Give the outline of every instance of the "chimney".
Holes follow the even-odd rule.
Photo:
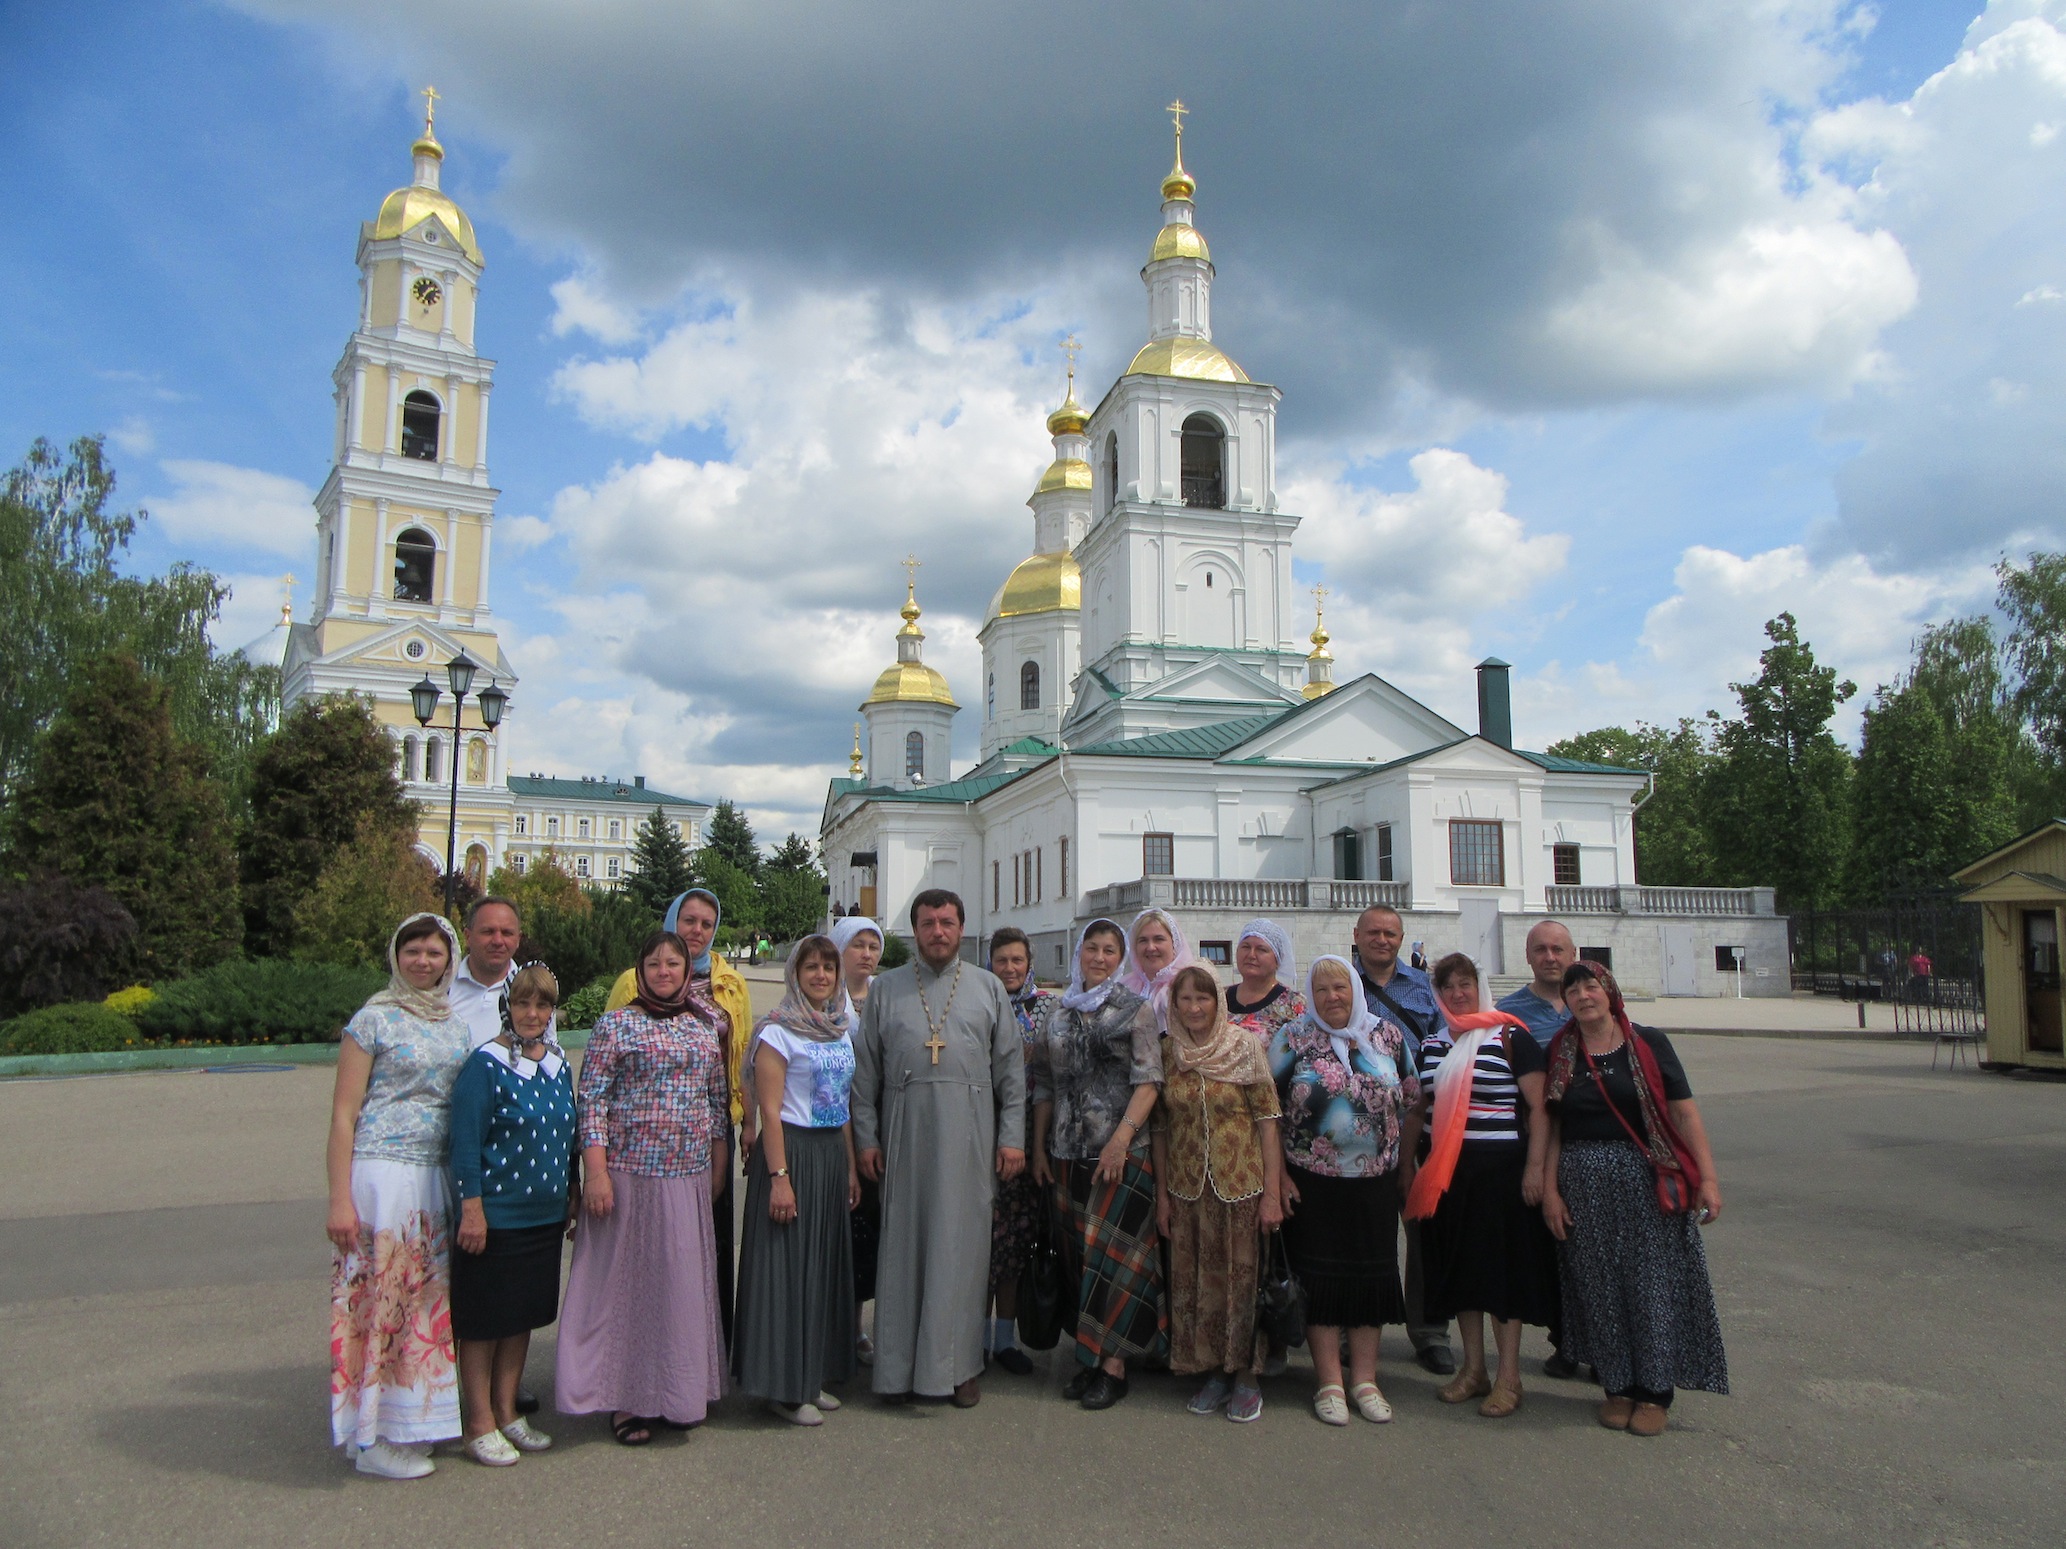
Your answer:
[[[644,789],[646,782],[645,777],[642,773],[634,776],[634,783],[637,789]]]
[[[1510,664],[1494,657],[1489,657],[1477,665],[1479,726],[1479,736],[1502,747],[1511,749],[1513,744],[1510,678]]]

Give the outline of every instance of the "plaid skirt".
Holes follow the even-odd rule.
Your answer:
[[[1135,1359],[1167,1358],[1168,1320],[1163,1290],[1160,1244],[1156,1227],[1156,1192],[1147,1139],[1143,1136],[1117,1181],[1097,1184],[1095,1160],[1068,1163],[1071,1219],[1081,1263],[1075,1357],[1082,1366],[1094,1366],[1104,1358]]]

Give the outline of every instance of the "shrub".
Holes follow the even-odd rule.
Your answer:
[[[0,885],[0,1018],[59,1003],[96,999],[121,983],[137,965],[137,924],[131,913],[104,888],[79,885],[63,877],[46,875],[27,882]]]
[[[591,892],[585,896],[586,909],[578,912],[543,907],[524,915],[524,937],[516,959],[546,962],[562,984],[584,985],[601,976],[614,976],[631,966],[640,943],[658,922],[632,900],[621,893]]]
[[[137,1017],[137,1027],[150,1038],[163,1041],[236,1044],[336,1042],[344,1025],[370,995],[387,984],[386,970],[282,959],[262,959],[220,965],[194,977],[160,987],[157,996]]]
[[[878,966],[878,971],[885,971],[902,966],[911,960],[911,950],[904,938],[892,931],[885,934],[883,950]]]
[[[111,993],[101,1002],[107,1008],[121,1015],[133,1019],[157,998],[154,989],[144,985],[134,985]]]
[[[563,999],[558,1010],[558,1028],[563,1031],[590,1029],[603,1013],[617,975],[605,973]]]
[[[131,1019],[96,1002],[76,1002],[37,1009],[0,1026],[0,1055],[61,1054],[115,1051],[135,1047],[140,1042],[138,1028]]]
[[[434,874],[415,847],[413,831],[379,826],[367,818],[354,839],[334,853],[311,888],[301,897],[292,914],[296,957],[349,967],[384,968],[389,941],[399,922],[417,912],[439,910],[440,902]]]

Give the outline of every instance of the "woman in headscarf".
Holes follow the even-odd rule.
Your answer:
[[[854,1290],[855,1357],[863,1366],[873,1364],[874,1348],[865,1330],[865,1306],[875,1297],[881,1215],[879,1182],[863,1177],[858,1205],[850,1212]],[[830,935],[840,954],[843,983],[856,1028],[885,946],[882,930],[875,921],[857,913],[834,922]]]
[[[624,1446],[644,1445],[660,1423],[682,1430],[700,1422],[726,1385],[712,1209],[726,1178],[730,1094],[720,1027],[689,995],[690,950],[675,933],[653,932],[639,951],[634,1002],[597,1019],[578,1080],[584,1192],[557,1350],[557,1404],[564,1414],[612,1411],[612,1433]]]
[[[756,1029],[748,1060],[760,1139],[748,1163],[733,1371],[742,1390],[764,1400],[778,1417],[802,1426],[821,1425],[825,1411],[841,1407],[826,1387],[846,1382],[854,1372],[850,1211],[859,1198],[860,1182],[849,1122],[849,1097],[854,1073],[853,1016],[842,987],[840,954],[832,938],[813,934],[794,945],[788,958],[783,1001]]]
[[[743,976],[712,948],[722,917],[722,904],[711,890],[695,887],[673,898],[659,928],[678,935],[691,958],[685,996],[691,1011],[717,1028],[730,1087],[729,1116],[725,1132],[728,1158],[735,1133],[742,1151],[752,1150],[754,1117],[746,1100],[745,1053],[753,1025],[749,990]],[[714,1211],[720,1321],[728,1343],[731,1337],[734,1297],[734,1238],[730,1172],[722,1169]],[[636,992],[636,972],[628,970],[618,977],[605,1008],[614,1011],[631,1003]]]
[[[1556,1253],[1540,1213],[1542,1161],[1547,1147],[1542,1050],[1525,1023],[1512,1013],[1487,1009],[1476,963],[1460,951],[1439,959],[1432,976],[1443,1018],[1421,1043],[1418,1064],[1432,1144],[1417,1169],[1406,1211],[1409,1220],[1423,1221],[1424,1307],[1429,1322],[1457,1321],[1464,1348],[1463,1368],[1437,1394],[1447,1404],[1480,1399],[1478,1414],[1494,1419],[1509,1417],[1522,1403],[1519,1346],[1523,1323],[1551,1327],[1557,1325]],[[1487,1372],[1484,1323],[1489,1315],[1495,1328],[1496,1375]]]
[[[986,1335],[985,1351],[1006,1371],[1019,1376],[1032,1374],[1033,1362],[1016,1344],[1015,1320],[1018,1283],[1038,1240],[1042,1212],[1048,1207],[1043,1189],[1029,1170],[994,1187],[989,1285],[994,1311]],[[1038,987],[1032,972],[1032,943],[1024,931],[1007,925],[992,933],[988,964],[1007,992],[1020,1031],[1029,1080],[1034,1048],[1051,993]]]
[[[1286,1256],[1308,1294],[1308,1343],[1319,1380],[1314,1405],[1316,1416],[1330,1425],[1347,1425],[1350,1399],[1366,1420],[1384,1424],[1393,1414],[1376,1383],[1381,1325],[1405,1321],[1405,1306],[1396,1257],[1400,1204],[1410,1180],[1419,1132],[1419,1081],[1408,1060],[1404,1031],[1369,1011],[1349,961],[1331,954],[1317,959],[1308,973],[1306,1016],[1279,1029],[1268,1055],[1284,1116],[1281,1123],[1290,1211],[1284,1225]],[[1345,1391],[1340,1355],[1340,1335],[1347,1329],[1351,1370]]]
[[[1298,986],[1297,965],[1289,933],[1280,923],[1264,918],[1256,918],[1241,927],[1234,950],[1238,982],[1225,988],[1225,1000],[1229,1019],[1250,1032],[1266,1050],[1278,1028],[1303,1016],[1308,1008]]]
[[[1179,970],[1171,982],[1170,1033],[1162,1040],[1163,1092],[1157,1107],[1153,1140],[1159,1230],[1167,1243],[1172,1372],[1210,1374],[1187,1406],[1192,1414],[1209,1415],[1226,1405],[1231,1420],[1245,1424],[1261,1416],[1255,1321],[1261,1235],[1281,1224],[1280,1155],[1275,1135],[1279,1104],[1263,1048],[1247,1030],[1230,1023],[1215,975],[1201,963]]]
[[[1169,986],[1178,970],[1197,961],[1181,929],[1171,914],[1159,908],[1147,908],[1135,917],[1127,936],[1127,959],[1121,971],[1121,983],[1153,1004],[1160,1028],[1167,1029]]]
[[[1550,1044],[1545,1095],[1551,1129],[1543,1175],[1543,1217],[1559,1243],[1565,1355],[1593,1366],[1607,1395],[1598,1414],[1601,1425],[1647,1437],[1663,1433],[1675,1388],[1728,1393],[1726,1357],[1699,1227],[1719,1217],[1722,1201],[1709,1142],[1683,1066],[1663,1033],[1630,1024],[1617,983],[1606,968],[1584,961],[1569,966],[1562,978],[1563,1001],[1571,1017]]]
[[[326,1232],[332,1243],[331,1402],[333,1437],[361,1473],[397,1480],[432,1473],[431,1444],[460,1435],[460,1406],[449,1302],[451,1188],[448,1174],[451,1093],[470,1052],[470,1030],[447,1001],[460,950],[454,928],[439,915],[418,912],[401,923],[390,940],[390,981],[350,1020],[340,1044],[326,1157],[329,1190]]]
[[[1064,1395],[1095,1411],[1109,1408],[1127,1395],[1127,1360],[1159,1355],[1166,1349],[1167,1317],[1163,1295],[1151,1142],[1146,1128],[1162,1079],[1158,1024],[1151,1004],[1118,980],[1127,940],[1115,921],[1090,921],[1079,937],[1070,987],[1048,1006],[1030,1070],[1034,1120],[1033,1168],[1037,1181],[1057,1183],[1057,1207],[1068,1212],[1081,1264],[1075,1353],[1079,1369],[1064,1387]]]

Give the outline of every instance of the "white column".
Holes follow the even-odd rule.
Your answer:
[[[387,370],[388,399],[384,440],[380,450],[384,453],[397,452],[399,447],[400,374],[391,363]]]
[[[330,594],[333,600],[341,600],[347,591],[347,575],[350,551],[349,542],[351,503],[349,499],[340,495],[336,506],[333,527],[333,551],[330,564]]]
[[[454,341],[452,319],[458,276],[454,271],[448,269],[439,276],[443,296],[440,336],[441,343],[449,345]]]
[[[475,615],[486,615],[490,613],[489,592],[489,567],[492,532],[492,514],[481,519],[479,527],[481,548],[478,569],[476,596],[474,607]]]
[[[354,363],[348,410],[347,436],[346,440],[347,454],[362,443],[366,368],[361,360]]]
[[[445,379],[445,409],[440,421],[440,445],[438,449],[438,461],[441,466],[450,467],[456,460],[458,377],[448,374]]]
[[[480,482],[486,481],[489,403],[492,382],[483,380],[477,384],[477,427],[473,466]]]
[[[453,607],[456,591],[456,553],[458,529],[458,512],[448,508],[444,514],[446,519],[445,542],[445,553],[446,561],[442,605],[447,608]]]

